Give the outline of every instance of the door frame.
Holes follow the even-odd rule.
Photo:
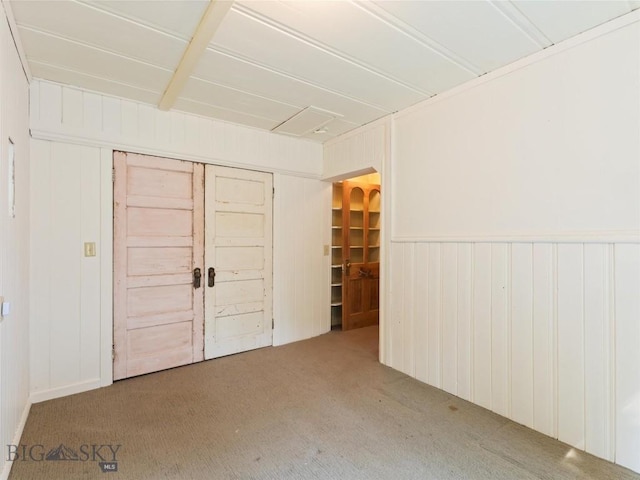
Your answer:
[[[351,171],[323,179],[327,184],[328,189],[333,189],[333,183],[373,173],[380,173],[381,202],[380,209],[381,222],[380,229],[380,251],[379,274],[379,341],[378,360],[382,363],[386,363],[387,341],[390,337],[387,332],[387,293],[389,289],[387,270],[389,264],[388,257],[390,250],[390,233],[388,229],[391,223],[388,217],[391,193],[390,170],[387,159],[391,157],[387,145],[381,168],[371,165],[369,167]],[[325,207],[329,213],[332,208],[332,195],[327,195],[328,203]],[[331,322],[330,303],[327,310],[328,322]],[[327,282],[328,298],[330,298],[331,281]],[[329,220],[327,228],[332,228]],[[331,240],[331,230],[327,237]],[[329,272],[329,280],[331,277],[331,272]]]

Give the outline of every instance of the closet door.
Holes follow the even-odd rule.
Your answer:
[[[272,345],[272,174],[208,165],[205,168],[205,264],[206,268],[205,289],[205,358],[209,359],[266,346]]]
[[[115,177],[114,198],[114,380],[121,379],[203,360],[203,312],[204,284],[197,286],[197,269],[203,270],[203,240],[204,220],[203,165],[177,160],[118,152],[114,154]]]

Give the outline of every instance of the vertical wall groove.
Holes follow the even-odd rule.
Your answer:
[[[609,392],[609,429],[608,444],[609,460],[615,461],[615,439],[616,433],[615,414],[616,396],[615,398],[616,385],[615,376],[616,364],[615,351],[616,353],[615,342],[615,245],[610,243],[608,250],[608,266],[607,271],[608,275],[607,279],[608,289],[608,312],[609,326],[608,331],[609,365],[609,387],[607,391]]]
[[[558,363],[558,245],[554,243],[553,248],[552,272],[553,283],[553,315],[552,342],[553,388],[553,437],[557,439],[558,435]]]

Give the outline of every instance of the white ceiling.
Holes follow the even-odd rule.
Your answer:
[[[427,98],[640,7],[639,0],[575,1],[502,0],[496,1],[235,1],[224,17],[174,103],[172,108],[270,131],[305,109],[295,122],[313,130],[302,136],[321,142]],[[210,2],[204,0],[34,1],[12,0],[10,4],[19,30],[19,35],[33,76],[148,103],[158,105]],[[327,125],[316,129],[311,121],[316,117]]]

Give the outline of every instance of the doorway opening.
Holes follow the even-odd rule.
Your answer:
[[[373,173],[333,183],[332,199],[331,292],[331,330],[348,330],[379,324],[379,313],[381,226],[381,202],[380,173]]]

